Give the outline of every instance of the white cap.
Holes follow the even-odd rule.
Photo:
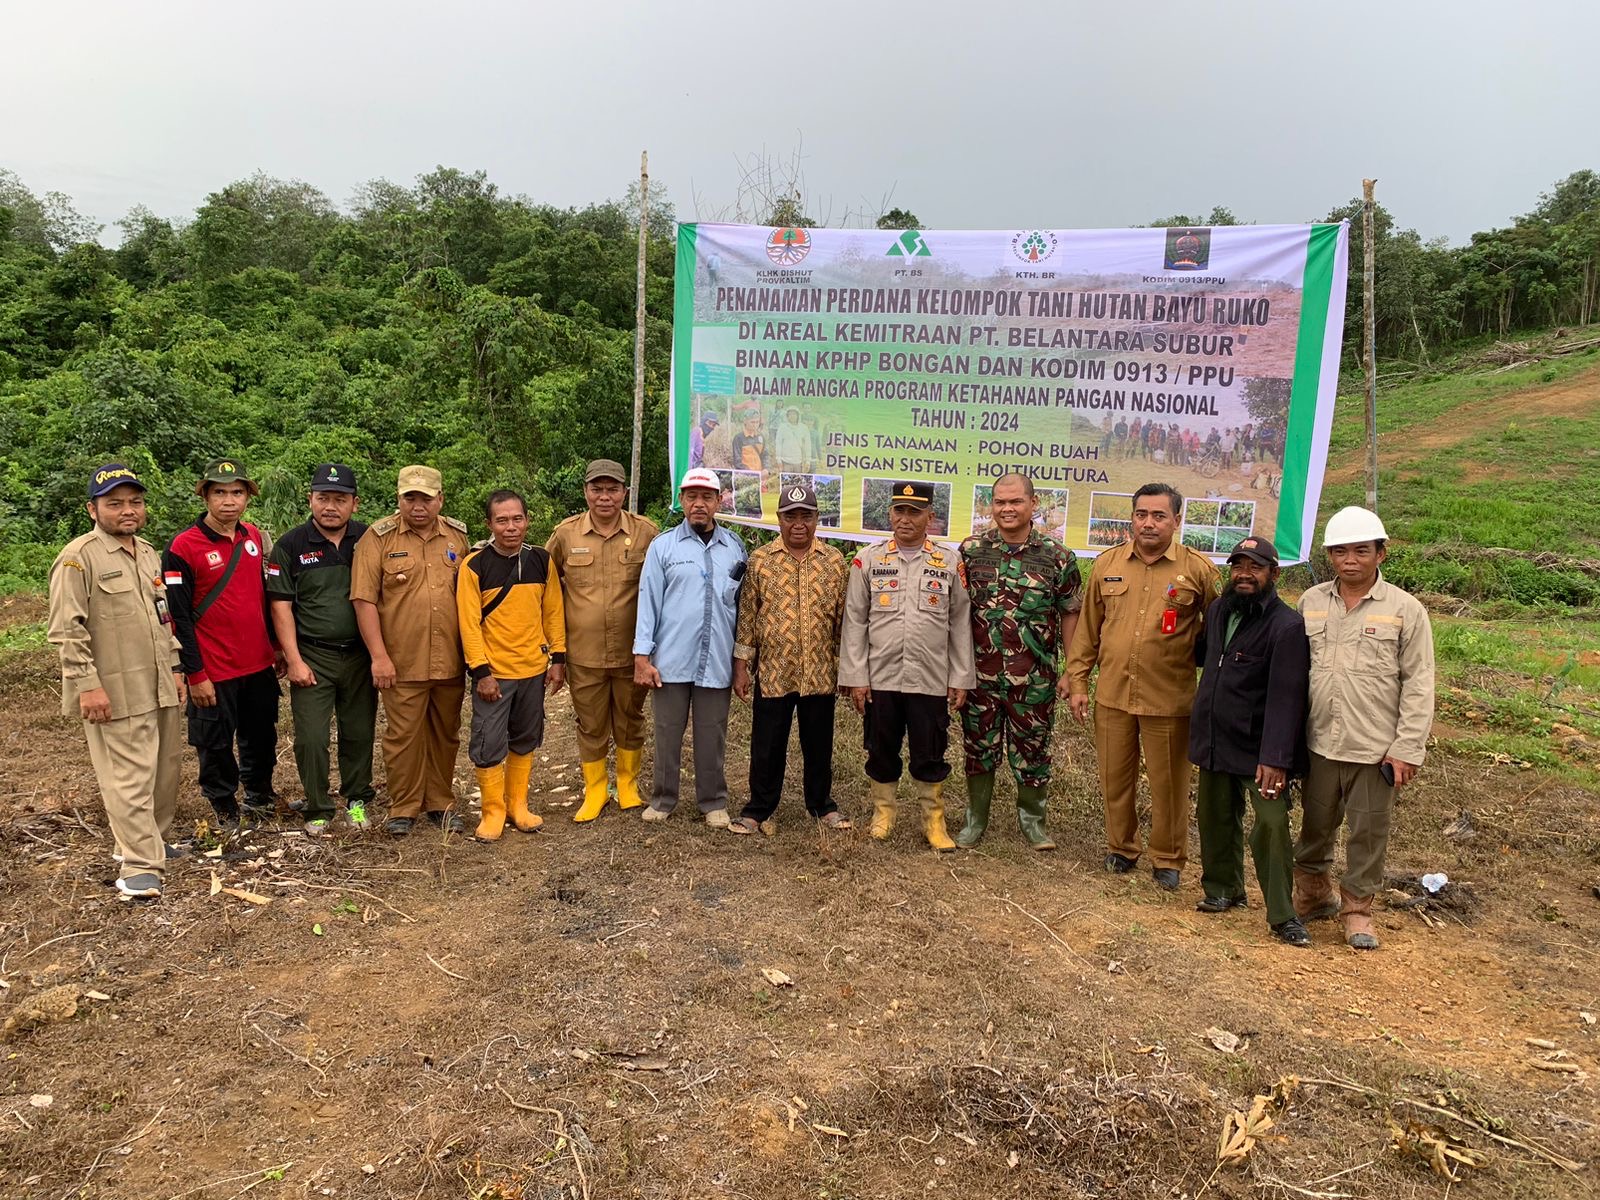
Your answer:
[[[1374,512],[1358,506],[1349,506],[1338,511],[1327,521],[1323,543],[1325,548],[1334,546],[1386,540],[1388,536],[1380,519]]]
[[[705,488],[721,493],[721,483],[714,471],[703,467],[697,467],[687,471],[680,484],[680,491],[691,488]]]

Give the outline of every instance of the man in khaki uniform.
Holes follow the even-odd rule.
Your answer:
[[[81,717],[92,762],[122,867],[116,885],[121,899],[153,901],[161,895],[167,859],[180,853],[167,842],[175,811],[186,697],[159,556],[152,545],[137,535],[146,524],[145,487],[129,467],[112,462],[90,476],[87,510],[96,528],[66,545],[51,567],[47,637],[59,650],[62,666],[62,706],[64,715]]]
[[[459,737],[465,673],[455,595],[456,575],[469,550],[466,525],[442,514],[442,478],[435,468],[414,465],[403,468],[398,475],[399,510],[372,525],[356,546],[350,590],[359,630],[372,659],[372,679],[382,696],[387,725],[382,743],[390,807],[385,833],[406,836],[421,814],[448,832],[463,832],[462,820],[453,810],[452,778]]]
[[[1099,666],[1095,716],[1096,752],[1105,805],[1108,849],[1105,868],[1118,875],[1133,870],[1141,853],[1136,802],[1141,755],[1149,780],[1151,796],[1150,850],[1153,879],[1165,890],[1176,890],[1186,858],[1191,770],[1188,755],[1190,716],[1197,680],[1194,652],[1207,606],[1217,597],[1216,570],[1208,558],[1184,546],[1177,537],[1182,497],[1165,483],[1148,483],[1133,496],[1133,538],[1098,555],[1084,590],[1082,614],[1069,653],[1070,705],[1075,718],[1085,724],[1089,713],[1089,676]]]
[[[901,747],[905,742],[929,845],[938,852],[956,849],[946,830],[941,788],[951,769],[945,759],[951,710],[961,708],[977,683],[968,596],[958,553],[927,540],[934,492],[931,482],[904,481],[893,484],[889,516],[894,538],[867,546],[853,558],[846,590],[838,680],[864,718],[868,776],[874,811],[869,834],[878,841],[889,838],[895,820],[897,784],[902,770]]]
[[[1381,885],[1397,790],[1411,782],[1422,763],[1433,714],[1435,679],[1434,651],[1429,616],[1419,600],[1381,578],[1380,567],[1386,557],[1387,532],[1375,512],[1350,506],[1330,517],[1323,539],[1337,578],[1309,588],[1299,600],[1311,652],[1308,736],[1311,763],[1305,786],[1301,834],[1294,852],[1294,906],[1301,919],[1320,919],[1342,912],[1347,943],[1358,950],[1379,947],[1371,919],[1373,897]],[[1332,897],[1331,868],[1340,825],[1347,824],[1346,869],[1340,881],[1340,902]]]
[[[638,609],[640,578],[648,548],[659,529],[647,518],[624,510],[627,496],[624,467],[612,460],[594,460],[585,468],[586,511],[558,524],[545,545],[559,572],[563,600],[567,643],[567,683],[578,727],[578,742],[585,783],[585,799],[573,819],[580,823],[598,818],[608,798],[606,756],[612,742],[616,747],[616,791],[619,809],[635,809],[644,803],[638,787],[644,737],[643,711],[647,690],[635,683],[632,645]]]

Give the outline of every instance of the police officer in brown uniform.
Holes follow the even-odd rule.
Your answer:
[[[121,899],[153,901],[161,896],[166,860],[179,852],[166,842],[174,818],[184,726],[185,691],[158,552],[137,534],[146,524],[145,487],[130,468],[113,462],[90,476],[87,508],[96,528],[67,544],[53,564],[50,575],[48,637],[58,648],[62,665],[62,713],[82,718],[92,763],[122,866],[116,885]]]
[[[399,510],[372,525],[356,546],[351,586],[358,627],[372,659],[372,679],[382,696],[387,725],[382,743],[390,805],[385,833],[407,836],[417,817],[424,814],[448,832],[463,832],[463,821],[453,810],[452,782],[465,688],[465,671],[455,597],[456,575],[469,550],[466,525],[442,514],[443,497],[441,473],[431,467],[416,465],[404,467],[398,475]]]
[[[595,460],[586,465],[584,490],[587,510],[558,524],[545,545],[559,572],[563,595],[567,645],[567,683],[578,727],[578,743],[585,783],[584,801],[573,817],[579,823],[598,818],[608,798],[606,758],[609,745],[616,744],[617,805],[626,811],[643,805],[638,785],[644,739],[643,707],[648,690],[635,682],[632,645],[638,609],[640,577],[650,542],[659,531],[650,519],[624,510],[627,496],[624,468],[614,460]]]
[[[1081,722],[1088,721],[1090,673],[1099,666],[1094,727],[1107,830],[1106,870],[1121,874],[1135,869],[1140,852],[1136,798],[1141,758],[1149,780],[1151,799],[1150,851],[1154,881],[1165,890],[1176,890],[1186,858],[1191,768],[1188,757],[1191,713],[1197,682],[1194,648],[1202,629],[1205,608],[1217,597],[1216,569],[1209,560],[1177,539],[1182,495],[1165,483],[1148,483],[1132,497],[1133,538],[1099,554],[1091,571],[1067,664],[1072,713]]]

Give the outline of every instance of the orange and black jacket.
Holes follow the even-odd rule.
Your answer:
[[[462,648],[471,678],[527,679],[543,674],[551,663],[565,663],[566,645],[563,606],[559,578],[549,554],[541,547],[525,544],[517,556],[502,555],[490,544],[469,554],[459,574],[456,593]]]

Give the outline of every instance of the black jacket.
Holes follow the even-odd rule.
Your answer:
[[[1203,669],[1191,715],[1189,759],[1201,768],[1253,778],[1258,764],[1284,768],[1292,776],[1305,774],[1308,764],[1305,728],[1308,698],[1309,644],[1302,616],[1279,598],[1274,590],[1258,612],[1247,617],[1224,649],[1228,617],[1226,597],[1215,600],[1205,614],[1204,635],[1195,652]]]

